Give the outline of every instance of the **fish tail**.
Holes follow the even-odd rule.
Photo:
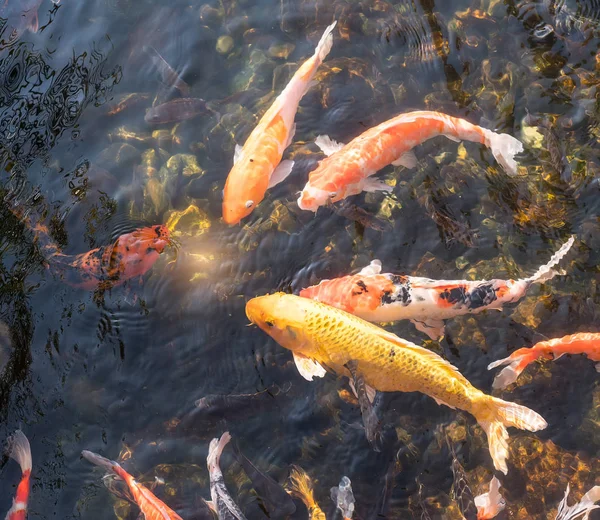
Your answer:
[[[119,474],[118,472],[121,467],[117,462],[108,459],[97,454],[87,450],[83,450],[81,453],[82,457],[89,461],[91,463],[95,465],[103,468],[107,471],[115,474]]]
[[[486,396],[485,411],[476,416],[478,422],[487,434],[490,453],[492,457],[495,468],[507,475],[508,470],[506,462],[508,456],[508,432],[506,427],[510,426],[534,432],[546,428],[547,423],[539,414],[528,408],[518,404],[509,402],[490,396]]]
[[[477,509],[477,520],[485,520],[495,518],[505,507],[506,503],[499,491],[501,482],[494,476],[490,482],[489,487],[489,492],[477,496],[474,500],[475,505]]]
[[[487,140],[487,144],[491,150],[497,162],[504,168],[508,175],[513,176],[517,176],[517,163],[513,156],[523,151],[523,145],[518,139],[508,134],[499,134],[490,130],[485,130],[485,136]]]
[[[8,456],[14,460],[20,465],[22,473],[31,472],[32,466],[32,458],[30,444],[26,436],[21,430],[17,430],[8,440],[7,451]]]
[[[219,467],[220,457],[225,447],[231,440],[231,436],[228,432],[224,432],[219,439],[214,438],[211,442],[209,446],[209,450],[207,458],[207,466],[215,468]]]
[[[315,55],[320,62],[324,61],[327,56],[331,50],[333,43],[333,37],[332,32],[336,25],[338,21],[334,21],[332,24],[327,27],[320,40],[315,50]]]
[[[540,267],[535,274],[526,280],[531,283],[542,283],[551,279],[556,275],[560,273],[553,268],[567,255],[574,242],[576,235],[572,235],[550,259],[548,263]]]
[[[563,520],[588,519],[591,511],[600,508],[600,506],[594,505],[600,499],[600,486],[596,486],[591,489],[584,495],[579,503],[569,506],[567,502],[570,489],[569,483],[567,485],[565,495],[558,507],[556,519],[559,520]]]
[[[292,466],[290,473],[290,480],[286,487],[290,494],[300,499],[306,506],[309,511],[318,506],[314,498],[312,480],[303,469],[297,466]]]
[[[502,389],[515,382],[524,369],[531,363],[543,355],[543,352],[532,348],[524,348],[518,350],[508,357],[494,362],[488,365],[488,371],[499,366],[508,365],[496,376],[492,385],[494,389]]]

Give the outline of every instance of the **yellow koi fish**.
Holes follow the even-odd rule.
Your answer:
[[[366,384],[376,390],[386,392],[398,391],[407,392],[417,391],[432,397],[437,403],[472,414],[487,434],[490,452],[496,469],[507,474],[508,438],[507,426],[534,431],[543,429],[548,425],[541,416],[526,407],[490,396],[473,387],[457,368],[433,352],[416,345],[346,312],[307,298],[281,293],[252,298],[246,305],[246,316],[285,348],[291,350],[300,373],[310,381],[315,376],[325,376],[325,367],[339,375],[351,378],[348,363],[363,377]]]
[[[317,70],[330,51],[333,43],[332,32],[337,22],[333,22],[325,31],[316,48],[314,55],[304,62],[249,136],[243,147],[236,145],[233,166],[224,185],[223,218],[226,223],[232,225],[237,223],[252,212],[263,199],[267,189],[283,181],[291,173],[294,161],[281,161],[283,153],[291,143],[295,132],[294,120],[300,101],[310,87]]]

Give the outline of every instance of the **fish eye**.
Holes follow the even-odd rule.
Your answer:
[[[247,202],[246,200],[245,206],[246,208],[250,208],[254,205],[254,201],[250,200],[248,200]]]
[[[274,322],[269,320],[265,320],[266,325],[270,327],[273,327],[274,326]]]

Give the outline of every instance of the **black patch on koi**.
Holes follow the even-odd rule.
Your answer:
[[[156,226],[155,228],[155,232],[159,238],[161,235],[161,228],[160,226]]]
[[[352,290],[352,295],[355,296],[368,292],[368,290],[366,285],[363,280],[359,280],[356,284],[358,286],[360,290],[356,291]]]
[[[497,299],[496,290],[493,283],[485,283],[478,286],[468,295],[469,299],[469,307],[475,309],[480,307],[484,307],[489,305]]]
[[[385,290],[381,297],[381,301],[382,305],[389,305],[398,302],[402,303],[403,306],[407,306],[412,302],[411,296],[410,283],[406,277],[398,275],[392,276],[392,281],[396,287],[395,291]]]
[[[468,298],[467,294],[464,286],[460,286],[450,289],[451,290],[446,289],[440,294],[440,298],[447,301],[451,304],[466,303]]]

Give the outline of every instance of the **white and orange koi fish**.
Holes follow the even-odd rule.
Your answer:
[[[507,134],[499,134],[471,123],[466,120],[431,111],[417,111],[399,115],[368,130],[345,145],[335,142],[327,136],[318,136],[315,142],[327,156],[309,175],[309,179],[298,200],[298,204],[301,209],[316,212],[320,206],[339,201],[345,198],[362,192],[391,191],[392,187],[379,180],[369,178],[375,173],[389,164],[411,168],[416,167],[417,161],[412,148],[435,136],[443,135],[454,141],[466,140],[483,144],[490,148],[494,156],[510,176],[517,175],[517,166],[514,156],[523,150],[522,142]]]
[[[14,459],[21,467],[22,475],[21,480],[17,488],[16,494],[11,508],[6,515],[5,520],[25,520],[27,516],[27,509],[30,490],[30,481],[32,466],[32,456],[29,442],[27,438],[21,430],[17,430],[8,440],[7,452],[10,458]]]
[[[557,359],[566,354],[584,354],[591,360],[600,362],[600,337],[600,333],[578,333],[558,338],[539,342],[530,348],[521,348],[514,352],[508,357],[492,363],[488,365],[488,370],[503,365],[508,365],[494,378],[493,388],[502,389],[515,382],[523,370],[530,364],[538,359]],[[600,363],[595,367],[600,373]]]
[[[334,21],[325,31],[316,48],[314,55],[304,62],[249,136],[243,147],[236,145],[233,167],[229,173],[224,189],[223,218],[226,223],[232,225],[237,223],[252,212],[257,205],[263,200],[266,190],[283,181],[291,173],[294,161],[281,161],[283,153],[291,143],[295,132],[294,120],[300,101],[310,87],[317,70],[332,48],[333,40],[332,32],[336,24]]]
[[[380,260],[374,260],[357,274],[329,280],[323,280],[317,285],[309,287],[300,291],[299,296],[313,299],[333,306],[372,322],[387,322],[408,319],[415,325],[418,330],[426,334],[432,339],[440,339],[444,332],[444,320],[467,314],[475,314],[488,309],[500,310],[504,304],[515,302],[522,298],[532,284],[546,282],[558,273],[553,269],[568,252],[574,241],[573,235],[551,258],[547,264],[539,268],[533,276],[518,280],[505,280],[497,279],[478,281],[454,280],[435,280],[412,276],[381,273],[382,266]]]

